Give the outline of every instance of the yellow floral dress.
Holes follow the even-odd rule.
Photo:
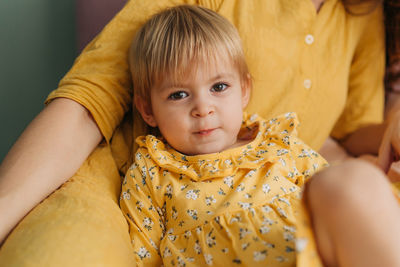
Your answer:
[[[121,207],[128,221],[136,260],[139,266],[294,266],[300,255],[309,250],[318,262],[313,243],[301,203],[302,187],[308,178],[327,164],[325,160],[296,137],[297,118],[294,113],[288,113],[268,121],[263,120],[256,115],[246,116],[239,135],[253,135],[254,139],[246,145],[234,148],[218,153],[194,156],[186,156],[176,151],[157,138],[151,135],[140,137],[136,140],[140,147],[135,156],[135,161],[127,173],[123,183],[120,201]]]

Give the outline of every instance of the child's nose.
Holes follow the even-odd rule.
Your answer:
[[[195,117],[204,117],[208,115],[212,115],[215,111],[215,110],[211,104],[206,101],[199,101],[193,109],[192,112],[192,116]]]

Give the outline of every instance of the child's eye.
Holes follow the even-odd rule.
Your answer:
[[[221,92],[226,90],[228,86],[227,84],[223,83],[218,83],[214,85],[213,86],[211,90],[214,92]]]
[[[169,95],[168,98],[169,99],[173,100],[177,100],[182,99],[188,96],[188,94],[186,92],[182,91],[177,91],[179,92],[175,92]]]

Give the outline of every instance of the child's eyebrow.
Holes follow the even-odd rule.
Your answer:
[[[220,73],[218,74],[214,77],[209,80],[209,82],[217,81],[218,80],[223,79],[227,79],[234,78],[234,75],[230,73]]]
[[[185,88],[189,86],[190,82],[188,83],[183,82],[179,81],[178,82],[168,81],[163,86],[158,89],[161,91],[162,91],[173,88]],[[230,73],[218,73],[218,74],[214,76],[207,81],[207,83],[212,83],[222,79],[230,79],[234,78],[234,75]]]

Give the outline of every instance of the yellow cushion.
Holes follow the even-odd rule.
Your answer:
[[[120,176],[108,145],[102,145],[95,150],[76,174],[65,184],[28,214],[26,218],[19,224],[6,241],[1,249],[0,258],[0,266],[42,266],[134,266],[127,223],[118,205],[118,201],[120,189]]]

